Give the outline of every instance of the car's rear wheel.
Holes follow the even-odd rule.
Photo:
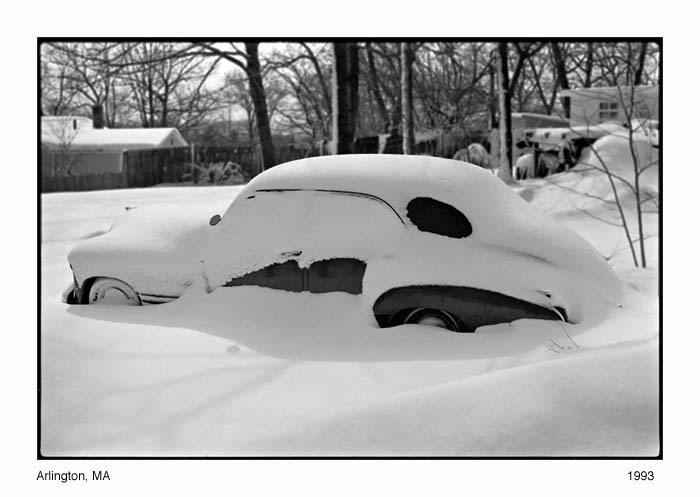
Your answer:
[[[405,324],[415,324],[442,328],[450,331],[457,332],[463,331],[457,318],[456,318],[446,311],[434,309],[417,308],[411,311],[404,317],[403,322]]]
[[[99,304],[102,305],[131,305],[136,306],[141,305],[141,300],[137,294],[130,285],[120,280],[104,277],[99,277],[94,280],[89,289],[87,297],[87,303],[91,305]]]

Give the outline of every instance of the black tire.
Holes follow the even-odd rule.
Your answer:
[[[417,324],[442,328],[454,332],[465,332],[459,319],[446,311],[435,309],[418,308],[410,311],[403,318],[403,324]]]

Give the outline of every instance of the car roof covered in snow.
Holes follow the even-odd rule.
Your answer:
[[[493,174],[479,167],[460,161],[423,156],[385,155],[378,154],[358,154],[317,157],[293,161],[272,168],[253,179],[238,198],[244,198],[246,193],[262,190],[298,189],[315,190],[332,190],[361,193],[380,197],[399,209],[417,196],[426,196],[457,204],[470,197],[485,195],[487,191],[509,190]]]

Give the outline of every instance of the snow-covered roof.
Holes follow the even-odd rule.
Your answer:
[[[564,123],[568,121],[566,118],[554,115],[540,114],[536,113],[520,112],[515,112],[511,113],[511,118],[517,118],[519,117],[537,119],[554,120],[558,120]]]
[[[628,130],[618,123],[612,122],[607,122],[594,125],[593,124],[589,125],[588,124],[575,126],[571,127],[564,136],[568,139],[577,138],[599,138],[607,135],[612,134],[624,137],[628,135]]]
[[[87,118],[63,116],[59,117],[42,117],[42,145],[50,147],[58,147],[65,146],[73,150],[115,150],[176,147],[189,145],[182,136],[176,128],[126,128],[112,129],[108,128],[96,129],[92,128],[92,120]]]
[[[354,154],[352,155],[330,156],[302,159],[283,164],[270,169],[255,178],[248,185],[245,191],[285,189],[303,189],[334,190],[365,193],[381,198],[393,205],[404,205],[414,196],[431,196],[460,204],[464,199],[464,192],[460,186],[467,182],[483,192],[501,184],[488,181],[494,176],[480,168],[457,161],[426,156],[413,156],[378,154]],[[488,173],[491,178],[485,178]]]
[[[597,87],[585,88],[562,90],[560,94],[563,96],[574,96],[600,98],[617,98],[621,93],[627,95],[631,88],[630,86],[623,86],[619,87],[615,86],[610,87]],[[634,87],[634,92],[638,94],[645,93],[658,93],[659,85],[643,85]]]

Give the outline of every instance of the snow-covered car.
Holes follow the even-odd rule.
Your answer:
[[[67,256],[74,276],[74,287],[68,296],[68,303],[93,304],[121,299],[128,304],[157,303],[175,300],[192,287],[215,289],[251,285],[293,292],[344,292],[358,296],[363,306],[382,328],[402,324],[426,324],[469,333],[479,327],[526,318],[578,322],[618,303],[621,291],[619,280],[600,254],[574,232],[558,224],[524,201],[498,178],[479,167],[457,161],[422,156],[346,155],[304,159],[276,166],[257,176],[238,194],[222,217],[211,212],[167,206],[130,208],[105,234],[80,242]]]

